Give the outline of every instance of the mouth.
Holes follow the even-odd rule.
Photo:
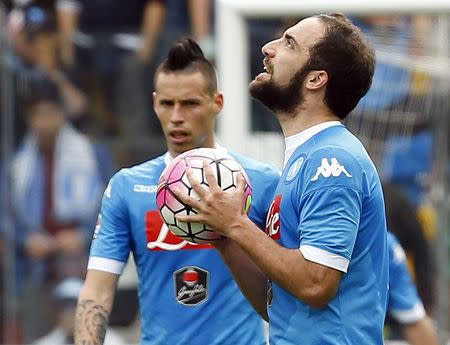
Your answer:
[[[172,143],[173,142],[175,144],[183,144],[187,142],[190,138],[190,133],[183,129],[173,129],[168,132],[168,136]]]
[[[268,59],[264,59],[263,62],[263,64],[264,72],[263,72],[259,74],[255,77],[255,80],[260,81],[269,80],[272,78],[273,68]]]
[[[270,63],[268,59],[264,59],[263,61],[263,65],[265,72],[271,75],[273,74],[273,65]]]

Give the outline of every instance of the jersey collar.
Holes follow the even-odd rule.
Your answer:
[[[302,131],[294,135],[285,138],[285,156],[283,168],[286,165],[289,159],[297,148],[303,144],[308,140],[318,133],[330,127],[334,126],[341,125],[341,121],[328,121],[313,126]]]

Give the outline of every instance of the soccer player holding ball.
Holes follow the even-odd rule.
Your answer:
[[[281,37],[263,46],[265,72],[258,75],[250,84],[250,94],[276,113],[286,140],[285,164],[266,224],[266,235],[247,217],[240,204],[246,181],[239,176],[236,190],[224,193],[216,183],[211,169],[205,169],[209,190],[202,188],[197,178],[188,170],[188,178],[200,201],[177,191],[177,196],[197,210],[196,214],[176,216],[181,221],[204,223],[228,239],[216,244],[240,286],[255,308],[269,323],[270,344],[337,345],[383,344],[383,328],[386,311],[388,290],[388,259],[385,209],[381,185],[376,169],[360,141],[347,130],[342,121],[354,108],[370,87],[375,66],[375,54],[358,29],[344,15],[311,16],[287,29]]]
[[[177,156],[189,150],[202,147],[215,149],[234,158],[246,172],[253,188],[252,203],[249,215],[253,222],[263,228],[272,197],[280,175],[275,169],[220,147],[215,139],[214,131],[215,119],[223,105],[223,95],[217,91],[216,73],[213,66],[205,59],[199,46],[191,39],[183,39],[174,43],[166,59],[158,68],[155,75],[154,109],[161,123],[168,147],[167,154],[128,169],[123,169],[112,178],[105,192],[96,230],[92,242],[87,277],[78,301],[75,337],[75,344],[102,344],[118,279],[131,251],[135,259],[139,280],[138,288],[141,317],[141,345],[171,344],[248,345],[265,343],[262,320],[243,296],[217,251],[209,243],[193,244],[171,233],[163,222],[156,204],[156,195],[159,179],[165,168]],[[244,209],[242,199],[238,205]]]

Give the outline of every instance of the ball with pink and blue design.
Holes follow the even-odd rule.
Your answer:
[[[161,175],[157,189],[156,200],[158,208],[165,223],[171,232],[180,237],[192,243],[210,243],[224,238],[204,224],[191,222],[182,222],[176,219],[177,214],[185,215],[196,214],[196,210],[188,205],[184,204],[174,193],[172,189],[176,188],[185,194],[199,200],[199,197],[192,187],[187,177],[186,171],[189,166],[192,170],[193,174],[203,187],[209,189],[203,167],[203,162],[209,164],[220,188],[225,191],[230,191],[236,188],[236,179],[238,174],[242,173],[246,181],[244,192],[243,205],[247,213],[249,211],[252,199],[252,188],[248,177],[241,165],[230,155],[226,151],[221,149],[205,148],[199,148],[184,152],[176,157],[166,168]]]

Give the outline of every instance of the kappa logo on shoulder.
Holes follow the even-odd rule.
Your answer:
[[[331,165],[329,162],[327,158],[323,158],[321,162],[321,166],[318,167],[315,175],[311,179],[311,181],[317,181],[321,175],[325,178],[327,178],[331,176],[336,177],[340,176],[342,173],[347,177],[352,177],[352,175],[346,170],[344,166],[340,165],[340,164],[334,156],[331,160]]]

